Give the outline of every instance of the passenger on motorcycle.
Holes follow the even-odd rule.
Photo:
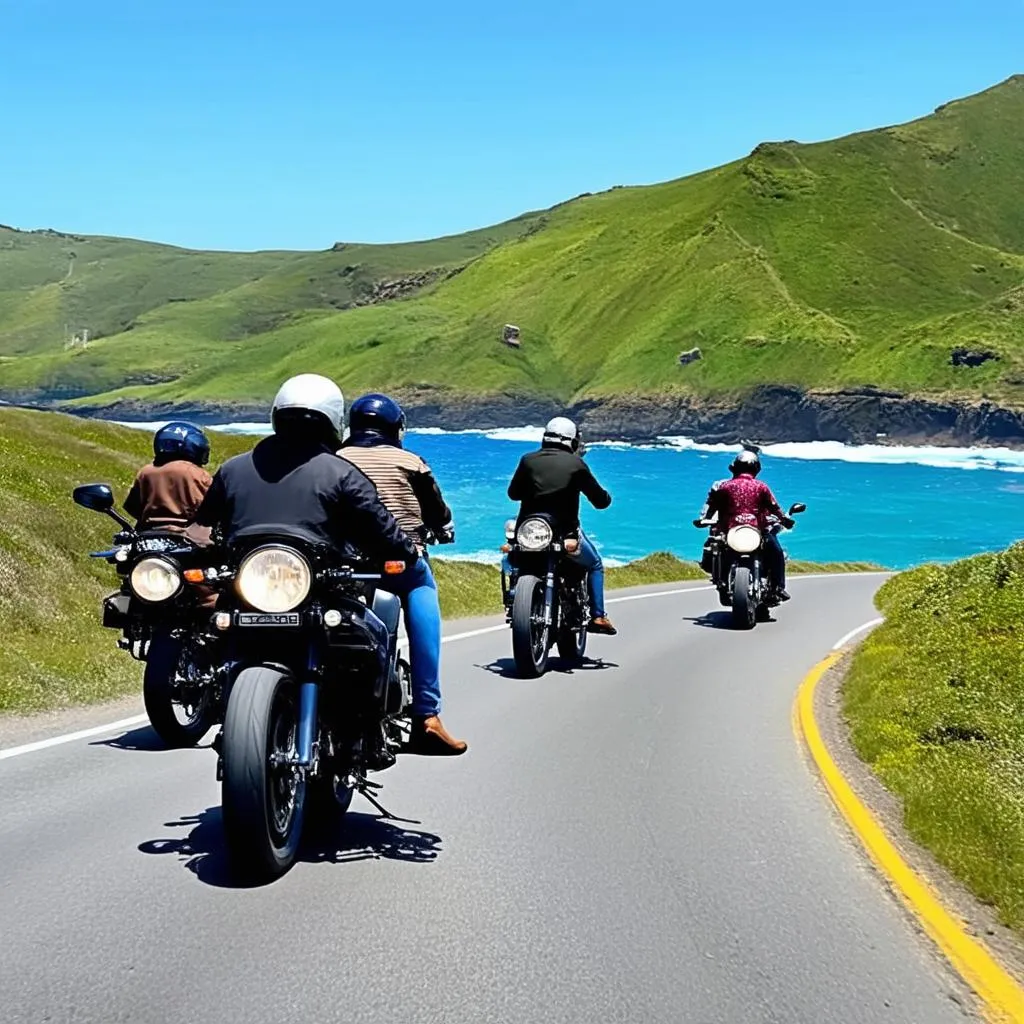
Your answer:
[[[213,479],[203,467],[209,462],[210,444],[204,432],[190,423],[172,422],[157,430],[154,436],[154,460],[140,470],[124,503],[125,512],[137,520],[136,530],[164,530],[177,533],[183,532],[192,522]]]
[[[389,509],[404,532],[416,542],[421,557],[401,575],[384,579],[379,586],[401,597],[409,637],[414,719],[421,724],[413,740],[436,754],[458,755],[466,752],[467,744],[450,736],[441,721],[440,655],[441,651],[441,618],[437,589],[425,546],[430,534],[442,542],[454,540],[453,518],[429,467],[423,459],[403,447],[406,417],[399,403],[382,394],[367,394],[357,399],[351,407],[349,419],[350,434],[338,454],[359,468],[372,481],[383,504]]]
[[[731,479],[716,482],[710,490],[700,515],[700,521],[716,520],[711,529],[723,533],[727,532],[741,516],[755,516],[763,537],[765,560],[776,596],[783,602],[791,598],[785,588],[785,556],[777,535],[769,529],[769,517],[775,517],[789,528],[794,521],[784,513],[768,485],[756,478],[762,469],[758,453],[748,449],[739,453],[730,465]]]
[[[592,542],[585,535],[579,522],[579,500],[582,493],[597,510],[610,507],[612,497],[598,482],[580,454],[582,440],[578,426],[567,417],[556,417],[547,424],[540,449],[523,456],[508,487],[508,498],[521,503],[519,521],[531,515],[549,515],[554,519],[557,532],[568,538],[578,538],[575,551],[570,551],[571,541],[566,544],[566,552],[586,571],[591,612],[590,632],[614,636],[617,631],[607,616],[604,604],[604,573],[602,560]]]
[[[228,543],[252,534],[266,533],[269,527],[313,543],[328,545],[343,555],[362,552],[382,562],[395,559],[415,567],[420,553],[379,498],[371,481],[352,463],[338,458],[344,410],[343,394],[334,382],[318,374],[301,374],[283,383],[272,405],[273,434],[259,442],[251,452],[232,458],[219,469],[196,517],[196,525],[217,528]],[[424,719],[413,719],[412,752],[435,753],[437,749],[425,740]]]

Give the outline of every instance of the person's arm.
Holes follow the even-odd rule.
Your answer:
[[[129,492],[123,504],[123,506],[127,514],[137,521],[140,518],[143,510],[143,504],[141,492],[141,473],[135,479]]]
[[[611,494],[601,486],[586,463],[580,460],[580,469],[577,474],[581,493],[585,496],[595,509],[602,510],[608,508],[612,501]]]
[[[344,508],[346,531],[350,533],[352,542],[361,550],[382,561],[399,560],[411,567],[419,558],[418,550],[412,540],[402,531],[393,515],[381,501],[372,482],[357,466],[344,460],[339,460],[343,468],[338,480],[338,497]]]
[[[528,473],[525,467],[525,460],[521,459],[510,483],[507,492],[509,499],[513,501],[523,501],[527,496]]]
[[[424,525],[438,535],[448,527],[452,519],[452,513],[445,501],[435,477],[427,464],[422,461],[422,469],[411,476],[411,485],[419,503]]]
[[[704,504],[701,509],[695,524],[707,522],[711,520],[712,516],[717,516],[719,509],[718,510],[719,489],[717,481],[709,490]]]
[[[228,504],[226,488],[224,482],[222,469],[213,478],[198,509],[194,520],[197,525],[213,528],[224,524],[228,515]]]

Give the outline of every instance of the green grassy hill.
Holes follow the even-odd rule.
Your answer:
[[[1024,77],[1019,76],[913,123],[817,144],[766,143],[733,164],[665,184],[590,195],[488,230],[431,242],[386,246],[344,245],[323,253],[199,253],[122,240],[0,230],[0,393],[26,398],[78,398],[91,407],[136,401],[225,408],[265,404],[284,375],[310,369],[335,375],[349,392],[386,386],[422,405],[456,406],[470,398],[507,395],[579,404],[619,396],[693,396],[703,401],[728,399],[764,382],[825,390],[869,384],[914,396],[986,398],[1024,408],[1024,209],[1018,195],[1024,161]],[[976,367],[952,366],[950,350],[960,345],[996,356]],[[506,321],[522,327],[523,348],[511,350],[497,341]],[[87,348],[67,348],[65,327],[92,334]],[[680,367],[680,351],[699,346],[702,359]]]

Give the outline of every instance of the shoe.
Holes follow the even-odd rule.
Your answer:
[[[447,731],[437,715],[424,717],[414,717],[407,752],[427,756],[456,756],[465,753],[469,746],[466,742],[453,738]]]
[[[791,595],[785,590],[779,587],[776,591],[776,595],[779,601],[784,602],[791,600]]]
[[[587,628],[588,632],[597,634],[608,635],[617,635],[617,630],[606,616],[600,616],[592,619]]]

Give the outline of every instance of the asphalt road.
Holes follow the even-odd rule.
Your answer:
[[[445,646],[447,722],[472,745],[461,760],[406,759],[379,778],[387,807],[420,823],[379,822],[360,797],[332,843],[321,844],[276,884],[258,889],[232,889],[220,852],[219,792],[210,750],[161,752],[146,727],[0,760],[0,1022],[66,1022],[329,1022],[453,1024],[579,1022],[869,1022],[939,1024],[968,1017],[963,989],[873,872],[836,816],[793,735],[790,706],[799,681],[844,633],[872,618],[877,576],[793,581],[794,600],[752,633],[731,632],[708,589],[615,603],[620,636],[593,640],[589,666],[528,683],[511,677],[510,638],[501,630]]]

